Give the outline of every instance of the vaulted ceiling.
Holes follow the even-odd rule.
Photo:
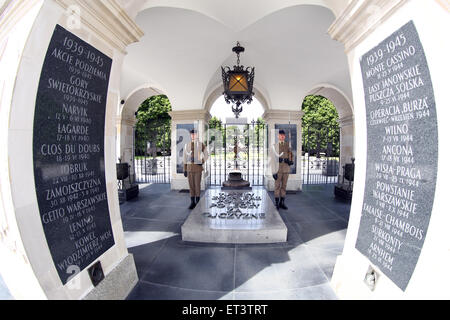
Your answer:
[[[348,65],[343,46],[330,38],[326,31],[335,19],[335,13],[323,3],[330,1],[270,0],[223,1],[211,0],[194,0],[172,1],[168,0],[150,1],[135,0],[123,3],[126,8],[145,34],[141,41],[129,47],[122,71],[121,96],[126,99],[136,88],[151,87],[168,95],[175,110],[201,109],[212,92],[221,86],[221,66],[236,64],[236,57],[231,50],[238,40],[247,50],[240,58],[243,65],[256,67],[256,76],[255,85],[264,96],[270,108],[278,109],[299,110],[303,99],[313,89],[322,84],[328,84],[340,89],[348,97],[352,96]]]

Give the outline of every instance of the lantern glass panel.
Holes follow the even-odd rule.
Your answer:
[[[234,92],[248,92],[248,87],[247,76],[248,75],[239,73],[237,74],[230,74],[229,91]]]

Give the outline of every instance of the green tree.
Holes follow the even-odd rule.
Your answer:
[[[328,148],[328,142],[332,143],[332,156],[338,157],[340,153],[340,139],[339,116],[337,111],[333,103],[324,97],[315,95],[311,95],[306,97],[303,103],[302,109],[305,113],[302,119],[303,133],[303,150],[312,154],[316,154],[321,152],[326,153]]]
[[[154,148],[150,151],[154,154],[164,152],[162,151],[170,152],[171,146],[171,118],[169,113],[172,109],[169,99],[164,95],[157,96],[153,96],[144,101],[139,108],[136,115],[137,119],[136,128],[136,133],[135,146],[137,155],[143,155],[148,154],[148,142],[155,144],[149,146]]]
[[[256,122],[255,124],[254,131],[255,129],[255,134],[257,137],[256,143],[257,142],[259,142],[260,146],[260,147],[264,146],[264,140],[265,134],[264,130],[266,129],[266,124],[263,118],[259,117]]]
[[[214,117],[213,116],[209,122],[209,128],[212,129],[216,129],[223,130],[223,125],[221,120],[215,116]]]

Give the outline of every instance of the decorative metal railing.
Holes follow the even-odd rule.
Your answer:
[[[136,157],[134,162],[135,164],[135,171],[136,175],[135,178],[136,182],[141,183],[148,183],[167,184],[171,183],[171,156],[160,156],[155,158],[147,156],[142,156],[140,157]]]
[[[324,126],[318,124],[314,124],[303,129],[304,140],[303,142],[302,173],[303,185],[328,184],[337,184],[339,180],[339,172],[340,166],[339,161],[340,147],[340,143],[339,139],[340,135],[340,130],[338,127]]]
[[[253,122],[249,124],[226,125],[208,130],[207,136],[209,156],[206,166],[206,187],[222,186],[228,179],[229,172],[240,171],[246,181],[250,182],[252,186],[264,186],[266,182],[266,171],[268,160],[268,130],[265,124],[258,122]],[[307,137],[303,142],[303,152],[301,164],[301,172],[304,185],[325,184],[337,184],[339,180],[340,164],[339,159],[340,143],[331,132],[339,129],[314,125],[303,129],[303,133]],[[147,150],[136,155],[134,159],[134,174],[133,179],[138,183],[148,183],[171,184],[171,170],[177,168],[171,168],[171,151],[170,134],[161,134],[155,136],[154,140],[148,142]],[[160,131],[171,130],[161,126]]]
[[[148,129],[148,140],[145,148],[135,151],[134,164],[134,169],[135,179],[137,183],[146,183],[171,184],[171,136],[170,134],[171,126],[170,122],[166,123],[161,123],[156,121]]]

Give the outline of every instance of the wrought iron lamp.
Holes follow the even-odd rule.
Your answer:
[[[233,48],[233,52],[237,54],[237,66],[236,64],[232,70],[230,67],[222,67],[222,75],[224,86],[224,94],[225,100],[228,104],[233,103],[232,109],[237,119],[243,110],[242,105],[245,103],[250,104],[253,100],[254,93],[253,90],[253,85],[255,73],[255,68],[249,67],[246,68],[240,65],[240,54],[245,52],[245,48],[241,46],[238,41],[236,47]]]

